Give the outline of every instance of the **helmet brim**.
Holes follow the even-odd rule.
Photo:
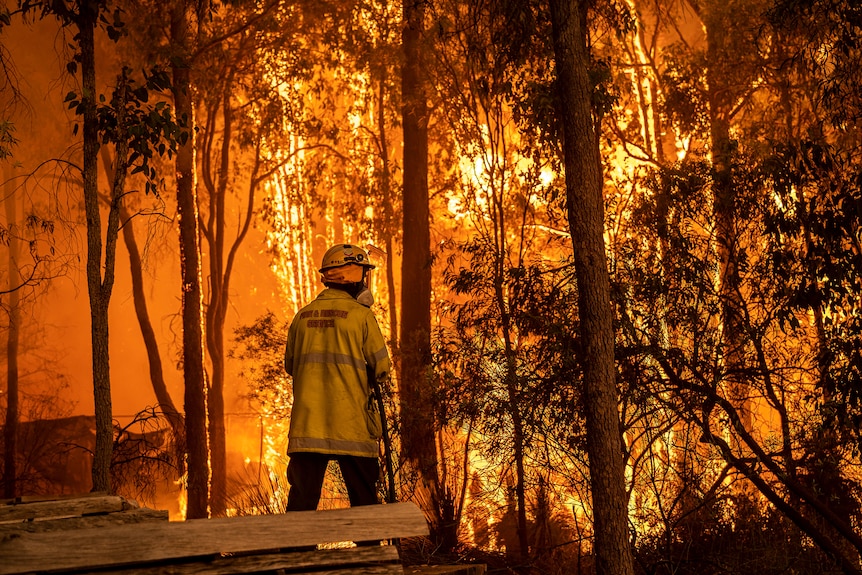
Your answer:
[[[369,269],[376,269],[375,265],[368,263],[362,263],[350,261],[337,265],[323,267],[319,269],[319,273],[324,273],[324,271],[331,269],[335,269],[341,267],[349,265],[358,265],[364,268]]]

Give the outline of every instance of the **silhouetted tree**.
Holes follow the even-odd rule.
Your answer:
[[[439,479],[437,475],[436,422],[432,389],[430,337],[431,331],[431,265],[428,192],[428,125],[430,111],[427,106],[426,79],[423,73],[422,48],[425,9],[422,1],[404,0],[402,41],[404,53],[402,70],[403,188],[401,319],[401,336],[399,351],[401,378],[399,382],[402,450],[402,457],[417,472],[419,501],[430,523],[433,537],[440,539],[443,527],[439,510]]]
[[[587,40],[587,5],[576,0],[551,0],[551,7],[559,99],[559,118],[563,138],[569,224],[574,249],[582,343],[581,354],[584,376],[584,399],[594,516],[596,566],[598,574],[634,574],[629,539],[622,442],[619,417],[614,358],[614,337],[608,268],[604,240],[604,220],[602,164],[597,143],[591,97],[593,90],[589,75],[590,61]]]
[[[191,519],[208,517],[209,481],[210,477],[207,420],[207,385],[205,376],[202,295],[198,213],[196,194],[194,91],[191,76],[192,23],[205,15],[194,10],[203,8],[191,0],[179,0],[173,4],[170,14],[170,43],[173,80],[172,87],[177,121],[186,133],[179,146],[176,158],[177,198],[179,228],[183,332],[183,360],[186,443],[188,452],[187,517]]]

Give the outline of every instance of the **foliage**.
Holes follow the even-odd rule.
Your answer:
[[[146,192],[158,196],[160,189],[164,187],[164,178],[160,178],[156,167],[152,162],[154,155],[165,156],[169,159],[176,153],[178,145],[182,145],[189,137],[188,127],[184,125],[184,120],[178,124],[173,115],[170,105],[164,101],[149,104],[152,93],[163,94],[170,90],[170,80],[168,72],[158,67],[144,75],[143,83],[139,84],[131,77],[129,68],[125,66],[117,78],[118,83],[112,94],[111,100],[106,106],[104,95],[100,96],[100,103],[97,108],[98,126],[103,144],[111,143],[115,144],[122,140],[128,143],[130,154],[128,165],[132,167],[131,174],[142,173],[146,178]],[[85,102],[76,92],[69,92],[65,98],[68,108],[83,116]],[[77,123],[72,131],[77,134],[78,128]]]
[[[642,196],[641,208],[632,213],[646,216],[638,228],[656,233],[641,235],[617,251],[627,259],[625,266],[617,265],[618,299],[623,337],[619,352],[629,367],[621,373],[631,396],[630,414],[640,414],[627,429],[638,439],[630,443],[635,494],[656,481],[641,462],[655,466],[656,449],[668,451],[662,458],[671,466],[706,471],[700,476],[685,475],[685,482],[677,488],[712,492],[724,477],[716,457],[757,484],[763,495],[775,503],[802,495],[823,514],[838,513],[849,526],[860,511],[856,491],[835,474],[835,467],[813,464],[825,457],[846,457],[848,452],[840,447],[841,440],[829,447],[814,440],[830,426],[828,412],[820,407],[834,391],[824,389],[817,367],[825,368],[813,325],[805,319],[807,312],[835,301],[840,309],[843,296],[858,301],[837,272],[816,262],[839,261],[837,252],[821,258],[810,242],[812,229],[832,230],[840,236],[842,227],[821,207],[806,212],[824,217],[809,230],[788,215],[800,212],[798,204],[781,201],[780,188],[773,188],[779,169],[772,179],[756,173],[758,161],[737,154],[734,164],[739,176],[736,195],[738,267],[744,308],[740,310],[744,344],[733,352],[739,360],[731,374],[723,360],[721,292],[717,290],[713,273],[720,263],[707,231],[710,223],[698,206],[710,180],[693,165],[655,180],[670,186]],[[773,410],[780,423],[754,430],[750,418],[764,410]],[[746,382],[746,403],[740,403],[725,378],[742,376]],[[739,439],[741,455],[719,435],[729,428]],[[740,498],[726,508],[739,521],[747,509]],[[668,202],[672,222],[654,216],[661,202]],[[829,369],[852,368],[852,361],[829,362]],[[717,447],[719,452],[700,451],[691,440]],[[685,441],[683,422],[694,427],[695,434]],[[813,293],[811,278],[829,280]],[[828,253],[829,239],[818,236],[816,243]],[[770,159],[765,165],[787,167],[791,163]],[[846,419],[837,427],[856,437]],[[680,511],[694,503],[677,498]],[[795,522],[811,511],[799,507]],[[810,525],[802,528],[811,536],[820,530]],[[834,278],[843,289],[826,289]],[[796,186],[792,195],[800,199],[803,186]],[[668,496],[657,490],[653,495],[659,502]],[[746,452],[757,458],[758,465],[750,465]],[[830,245],[849,247],[845,238]],[[830,295],[813,303],[810,295]],[[762,192],[767,185],[777,196]],[[854,412],[852,402],[844,416]],[[830,196],[820,192],[818,201]]]
[[[862,453],[862,437],[858,434],[862,421],[862,356],[859,351],[862,340],[862,322],[858,305],[862,292],[858,279],[862,270],[862,247],[858,241],[862,215],[862,174],[854,155],[843,152],[821,141],[804,140],[797,143],[780,143],[763,163],[764,169],[772,184],[776,197],[767,214],[768,252],[787,305],[780,313],[781,328],[788,331],[800,329],[800,313],[817,309],[822,315],[821,348],[816,359],[820,373],[816,382],[822,393],[820,409],[825,425],[854,443],[856,454]]]
[[[526,449],[523,456],[528,467],[527,478],[529,486],[538,480],[536,474],[549,465],[548,447],[578,450],[583,448],[583,425],[579,417],[578,366],[573,360],[577,351],[576,320],[572,313],[576,299],[570,266],[554,269],[539,263],[505,270],[502,277],[495,274],[496,256],[488,244],[478,238],[457,247],[469,258],[462,267],[455,267],[457,250],[450,258],[450,266],[446,276],[453,295],[467,296],[447,303],[447,326],[435,334],[435,367],[441,375],[440,419],[457,428],[470,430],[470,451],[491,466],[477,468],[471,482],[474,486],[485,485],[486,495],[473,501],[474,510],[487,506],[497,516],[500,504],[494,502],[495,486],[507,483],[512,490],[513,442],[519,428]],[[505,329],[501,312],[510,316],[514,358],[508,354],[504,339]],[[551,467],[552,481],[557,484],[571,481],[570,469]],[[503,291],[508,295],[503,311],[496,303],[495,282],[504,281]],[[505,367],[514,361],[514,375]],[[519,419],[512,420],[516,410]]]
[[[148,408],[136,414],[128,424],[121,426],[115,420],[114,443],[111,462],[111,479],[114,492],[128,495],[138,499],[153,500],[160,482],[166,477],[172,477],[182,466],[182,462],[176,460],[176,451],[170,429],[164,422],[165,414],[160,412],[155,408]]]
[[[842,0],[777,0],[767,13],[767,18],[776,28],[785,32],[791,48],[789,58],[805,68],[814,80],[812,84],[814,98],[820,104],[828,119],[834,125],[848,128],[857,127],[862,116],[862,86],[857,72],[862,62],[860,43],[862,32],[862,10],[857,2]]]
[[[691,53],[679,45],[670,45],[665,50],[663,59],[666,63],[661,78],[663,89],[661,95],[662,111],[676,131],[682,136],[709,132],[709,111],[703,95],[706,80],[705,75],[705,58],[702,52]]]
[[[13,123],[6,121],[0,121],[0,160],[5,160],[12,156],[12,150],[17,142],[18,141],[14,134],[16,129]]]
[[[175,119],[168,104],[164,101],[148,104],[153,94],[164,94],[171,89],[169,73],[157,66],[144,73],[142,83],[133,79],[129,68],[125,65],[117,76],[117,83],[108,104],[104,95],[98,96],[97,113],[98,130],[103,144],[127,142],[130,151],[129,166],[134,166],[132,173],[143,173],[146,178],[146,191],[158,195],[160,184],[156,168],[151,163],[154,153],[171,158],[176,151],[189,137],[187,118]],[[94,14],[97,21],[112,42],[117,42],[127,34],[124,6],[111,0],[98,0],[80,5],[78,11],[72,6],[62,2],[46,2],[42,0],[19,0],[18,10],[26,16],[38,14],[41,19],[52,15],[64,26],[76,25],[86,10]],[[83,116],[88,99],[72,90],[66,95],[64,103],[79,116]],[[79,33],[74,36],[72,46],[76,51],[65,67],[70,75],[76,74],[82,58]],[[72,134],[77,135],[79,126],[75,123]]]
[[[229,356],[241,362],[244,366],[240,372],[240,377],[246,381],[250,390],[248,398],[257,405],[261,412],[277,417],[287,417],[292,403],[292,393],[287,374],[284,370],[284,352],[289,324],[278,319],[273,312],[269,312],[255,320],[252,324],[236,327],[234,335],[234,345],[230,352]]]
[[[636,549],[636,559],[642,572],[658,575],[670,574],[691,575],[743,575],[747,573],[778,574],[790,572],[809,575],[841,572],[827,567],[829,561],[820,550],[804,543],[802,534],[780,514],[772,510],[732,522],[728,517],[733,505],[732,501],[724,499],[705,502],[687,517],[679,518],[674,529],[670,523],[667,531],[642,539]]]

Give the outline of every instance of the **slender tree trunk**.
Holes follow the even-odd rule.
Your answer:
[[[87,275],[91,323],[92,368],[96,430],[96,440],[92,471],[93,491],[110,492],[110,466],[113,444],[113,427],[108,337],[108,307],[110,290],[102,286],[102,234],[97,181],[97,164],[99,147],[96,111],[96,93],[94,33],[97,14],[95,3],[81,2],[78,24],[80,37],[83,102],[83,187],[87,229]]]
[[[178,121],[188,133],[188,139],[179,146],[176,158],[178,215],[180,228],[180,254],[182,285],[183,361],[188,478],[187,483],[187,519],[203,518],[208,516],[209,475],[206,391],[203,345],[201,272],[195,180],[194,123],[189,55],[190,49],[190,9],[186,0],[179,0],[172,7],[171,28],[171,40],[175,53],[172,61],[174,101]]]
[[[160,356],[157,339],[149,317],[145,294],[143,278],[143,264],[134,233],[133,221],[127,211],[123,210],[121,216],[125,223],[122,227],[124,242],[129,254],[133,298],[135,310],[147,354],[151,384],[160,410],[164,413],[174,435],[175,441],[179,446],[184,446],[184,419],[182,414],[177,410],[168,390],[164,377],[163,365]],[[179,462],[182,467],[182,455]]]
[[[123,223],[121,227],[124,241],[129,256],[130,272],[134,307],[147,355],[151,382],[159,408],[164,414],[173,433],[177,451],[176,455],[179,466],[183,474],[185,449],[184,444],[184,419],[182,414],[177,410],[168,390],[164,377],[164,372],[157,339],[149,316],[145,294],[143,274],[143,264],[134,231],[134,219],[125,205],[120,205],[120,218]],[[102,148],[102,162],[106,173],[114,180],[115,169],[106,148]]]
[[[224,397],[225,367],[223,343],[224,318],[220,317],[207,322],[207,340],[214,339],[213,343],[207,346],[212,364],[212,375],[210,379],[207,394],[208,426],[210,445],[211,483],[210,490],[210,510],[211,516],[224,516],[227,506],[227,471],[225,409]],[[218,331],[218,336],[212,336],[208,334],[210,330]]]
[[[380,145],[381,165],[381,189],[384,207],[386,262],[386,278],[389,309],[391,342],[398,342],[398,330],[396,293],[395,286],[393,244],[392,238],[395,228],[391,190],[391,172],[389,160],[389,147],[386,127],[385,108],[386,96],[385,67],[379,82],[378,109],[378,129]]]
[[[165,416],[172,433],[174,444],[174,457],[178,474],[181,477],[185,472],[185,424],[183,414],[178,411],[167,388],[157,339],[148,312],[143,279],[143,263],[135,236],[133,217],[123,203],[119,208],[119,216],[122,223],[121,228],[125,245],[129,256],[130,271],[134,308],[146,350],[149,368],[150,380],[159,408]],[[102,147],[101,152],[103,168],[113,181],[116,177],[116,169],[106,148]]]
[[[21,324],[21,315],[19,306],[18,263],[19,243],[16,238],[10,236],[8,244],[8,290],[9,324],[6,349],[7,367],[6,410],[4,432],[4,476],[3,497],[9,499],[17,497],[17,445],[19,414],[19,384],[18,353]],[[13,192],[10,176],[5,186],[5,206],[7,225],[11,227],[16,222],[17,216],[16,196]]]
[[[415,468],[420,482],[419,488],[427,495],[421,499],[425,513],[431,524],[432,537],[439,536],[442,527],[440,518],[434,407],[432,401],[430,334],[431,272],[428,181],[428,111],[421,73],[420,44],[423,29],[424,9],[422,0],[404,0],[402,42],[405,59],[402,70],[402,118],[404,147],[403,158],[403,204],[402,301],[400,407],[401,413],[403,458]]]
[[[568,214],[576,267],[582,342],[588,454],[594,513],[596,572],[600,575],[630,575],[634,573],[628,528],[622,440],[615,383],[614,344],[609,281],[603,233],[604,219],[602,167],[591,108],[591,85],[588,73],[590,59],[587,44],[586,7],[580,0],[550,0],[558,87],[560,96],[560,118],[563,132]]]
[[[212,470],[211,493],[211,515],[216,516],[225,514],[227,503],[227,454],[224,393],[226,365],[224,334],[230,295],[230,285],[236,257],[251,227],[257,188],[260,184],[261,152],[259,146],[255,151],[242,221],[232,241],[228,238],[227,209],[226,201],[230,184],[231,156],[233,133],[232,89],[235,85],[231,73],[224,81],[224,91],[220,100],[209,108],[210,118],[209,125],[217,124],[211,120],[220,116],[222,131],[220,145],[211,149],[204,144],[203,161],[203,178],[208,194],[207,208],[208,216],[201,224],[207,245],[209,269],[209,290],[206,311],[206,343],[212,368],[207,404],[209,417],[210,453]]]
[[[515,465],[515,473],[516,529],[522,564],[527,565],[530,557],[529,540],[526,506],[526,474],[524,462],[525,441],[524,424],[521,411],[523,407],[519,385],[515,357],[511,334],[510,319],[503,296],[502,276],[496,283],[496,296],[502,317],[505,352],[507,361],[506,374],[506,383],[509,413],[512,423],[512,431],[513,457]]]
[[[183,414],[178,411],[171,397],[166,384],[156,336],[149,317],[144,289],[142,269],[142,260],[137,245],[132,222],[127,213],[123,217],[125,223],[122,228],[124,240],[129,255],[133,297],[135,310],[147,354],[151,384],[160,410],[164,413],[173,434],[175,449],[174,453],[178,471],[182,475],[185,471],[185,423]]]
[[[721,306],[721,343],[727,392],[739,415],[741,423],[749,433],[752,429],[752,417],[749,397],[750,391],[747,379],[743,374],[745,370],[745,349],[747,342],[743,321],[745,303],[742,298],[739,265],[739,226],[736,207],[737,184],[734,180],[732,165],[735,144],[730,132],[731,115],[735,86],[729,85],[727,75],[730,46],[728,40],[727,27],[731,25],[734,18],[731,5],[724,0],[708,0],[696,3],[706,33],[707,51],[706,67],[710,130],[710,144],[713,168],[713,212],[717,250],[719,261],[719,283],[718,288]],[[754,499],[753,484],[741,482],[735,486],[738,496],[750,500]],[[734,434],[733,443],[739,457],[747,455],[744,444]]]
[[[208,248],[209,282],[208,304],[206,308],[206,345],[212,367],[212,375],[207,397],[209,421],[211,473],[211,488],[210,503],[212,516],[222,516],[226,508],[227,486],[226,439],[224,395],[225,372],[224,329],[227,310],[229,275],[225,266],[226,205],[232,129],[232,119],[230,95],[231,80],[227,78],[220,102],[212,106],[210,113],[216,118],[220,109],[223,133],[216,162],[204,160],[206,166],[217,165],[217,172],[207,179],[208,197],[208,211],[207,224],[202,224]],[[206,150],[205,155],[209,155],[214,150]]]
[[[516,534],[518,539],[519,557],[522,567],[521,572],[529,572],[529,560],[530,554],[526,507],[526,474],[524,462],[525,450],[525,434],[522,412],[523,408],[517,364],[512,322],[510,311],[510,303],[507,298],[505,285],[507,269],[506,257],[508,252],[506,210],[503,181],[489,195],[492,199],[490,205],[491,219],[495,228],[494,241],[496,252],[494,259],[494,297],[499,315],[506,362],[505,382],[508,414],[512,424],[512,444],[515,469],[515,498]]]

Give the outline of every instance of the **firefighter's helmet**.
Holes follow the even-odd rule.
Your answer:
[[[368,253],[362,248],[358,246],[350,244],[335,244],[327,250],[323,258],[321,267],[319,271],[322,273],[326,270],[350,264],[356,264],[368,269],[374,269],[375,267],[370,261]]]

